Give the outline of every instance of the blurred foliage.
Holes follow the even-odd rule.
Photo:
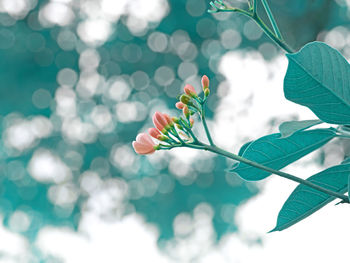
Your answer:
[[[20,14],[3,11],[0,16],[0,78],[1,88],[0,121],[2,136],[0,152],[1,182],[0,208],[6,225],[32,239],[44,225],[65,225],[77,228],[83,209],[91,209],[89,201],[102,193],[109,194],[110,205],[103,199],[96,201],[102,216],[115,218],[136,211],[160,229],[160,239],[170,239],[174,236],[173,221],[179,213],[192,211],[197,205],[204,202],[211,206],[214,212],[213,223],[218,239],[228,232],[237,231],[233,217],[236,207],[258,192],[256,187],[226,173],[227,162],[221,158],[208,157],[188,163],[176,160],[174,156],[160,153],[149,158],[136,156],[132,151],[131,142],[139,131],[143,131],[151,125],[150,116],[154,111],[172,109],[178,94],[186,82],[199,87],[200,75],[207,74],[211,80],[212,94],[209,104],[211,117],[220,99],[215,93],[216,87],[224,78],[217,69],[220,58],[227,52],[234,50],[248,51],[257,48],[267,60],[281,53],[258,28],[244,17],[233,14],[221,14],[209,15],[206,11],[209,1],[199,0],[170,0],[167,14],[161,21],[143,21],[133,18],[127,13],[107,21],[105,27],[111,26],[106,42],[97,22],[95,32],[98,36],[96,42],[84,40],[81,28],[100,1],[67,1],[66,6],[74,16],[71,20],[47,23],[40,18],[45,15],[45,8],[56,1],[27,1],[35,4]],[[339,5],[340,1],[322,0],[273,0],[270,5],[289,44],[297,49],[307,42],[316,39],[320,32],[346,23],[348,9]],[[13,216],[15,211],[23,211],[31,221],[27,226],[16,230]],[[45,20],[56,19],[55,13],[58,9],[52,8]],[[42,163],[31,166],[37,156],[44,156]],[[51,178],[58,174],[67,174],[63,179]],[[122,201],[118,200],[119,192],[123,195]],[[222,208],[231,205],[229,210]]]

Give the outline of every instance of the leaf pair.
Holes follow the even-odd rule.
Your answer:
[[[335,130],[332,128],[327,129],[317,129],[305,131],[298,131],[287,137],[282,137],[281,134],[273,134],[265,136],[257,140],[244,144],[240,150],[239,155],[250,160],[254,161],[274,169],[278,170],[299,159],[316,149],[322,146],[336,136]],[[329,195],[304,185],[299,184],[284,204],[279,214],[276,227],[270,232],[283,230],[302,220],[332,201],[336,198]],[[348,183],[350,172],[350,161],[346,160],[340,165],[334,166],[310,177],[307,180],[317,185],[335,192],[343,194],[348,191]],[[235,172],[241,177],[246,180],[253,181],[262,180],[271,174],[243,163],[238,163],[233,167],[231,171]]]
[[[324,121],[333,124],[350,125],[350,65],[338,51],[321,42],[314,42],[307,45],[298,52],[293,54],[287,54],[289,64],[284,81],[284,92],[287,99],[309,108],[320,120],[297,121],[283,123],[280,127],[281,134],[272,134],[246,144],[240,150],[239,155],[268,167],[278,170],[299,159],[322,146],[336,136],[336,130],[332,128],[324,129],[304,130]],[[307,217],[336,198],[304,185],[299,184],[289,197],[279,213],[276,227],[271,231],[281,231]],[[346,160],[341,164],[327,169],[308,178],[307,181],[332,191],[343,194],[349,190],[350,161]],[[266,178],[270,173],[250,166],[243,163],[240,163],[231,169],[244,179],[254,181]]]

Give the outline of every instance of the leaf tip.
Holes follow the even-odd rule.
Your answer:
[[[280,231],[276,228],[278,227],[276,227],[271,230],[266,233],[268,234],[272,233],[278,231]]]

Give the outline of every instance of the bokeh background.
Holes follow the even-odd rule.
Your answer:
[[[348,208],[330,206],[309,219],[282,233],[266,234],[274,225],[279,209],[295,185],[274,177],[259,183],[248,183],[226,171],[233,162],[207,153],[184,149],[156,153],[148,157],[136,155],[130,145],[137,134],[152,126],[151,117],[155,110],[177,115],[174,105],[184,85],[190,82],[200,93],[200,77],[205,74],[210,77],[212,93],[208,102],[209,125],[217,143],[225,149],[237,152],[243,143],[275,131],[282,121],[315,118],[308,110],[286,101],[282,94],[283,78],[288,64],[283,52],[269,40],[253,22],[237,14],[224,13],[208,14],[209,0],[0,0],[0,220],[0,262],[258,262],[305,262],[319,256],[318,263],[343,258],[347,249],[346,242],[332,242],[346,236],[345,226],[349,215]],[[350,2],[343,0],[269,0],[287,43],[297,50],[309,41],[321,40],[340,50],[346,58],[350,58],[350,40],[349,36]],[[342,160],[346,150],[338,141],[306,158],[286,170],[304,177]],[[231,1],[232,5],[246,8],[246,1]],[[198,135],[204,137],[200,125],[194,125]]]

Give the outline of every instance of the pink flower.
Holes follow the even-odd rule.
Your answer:
[[[188,117],[189,119],[190,114],[189,109],[186,104],[183,109],[183,113],[187,119]]]
[[[204,75],[201,80],[202,85],[203,89],[204,90],[208,88],[209,86],[209,80],[207,76],[205,75]]]
[[[171,118],[168,114],[164,113],[163,114],[163,115],[167,122],[167,124],[171,126],[172,124],[173,126],[173,122]]]
[[[155,144],[149,135],[145,133],[140,133],[142,134],[138,134],[136,138],[136,141],[133,141],[132,145],[136,153],[143,155],[147,154],[151,154],[155,152],[156,148],[157,145]]]
[[[197,94],[193,86],[189,84],[187,84],[186,86],[185,84],[184,91],[187,95],[193,96],[197,95]]]
[[[165,134],[167,133],[167,128],[168,124],[167,120],[162,113],[158,112],[155,112],[152,119],[155,126],[158,130]]]
[[[181,109],[179,110],[184,109],[182,108],[186,105],[185,104],[181,102],[177,102],[175,105],[177,109]]]
[[[154,138],[157,139],[158,139],[158,136],[162,135],[159,131],[158,129],[154,128],[149,128],[148,131],[149,135]]]

